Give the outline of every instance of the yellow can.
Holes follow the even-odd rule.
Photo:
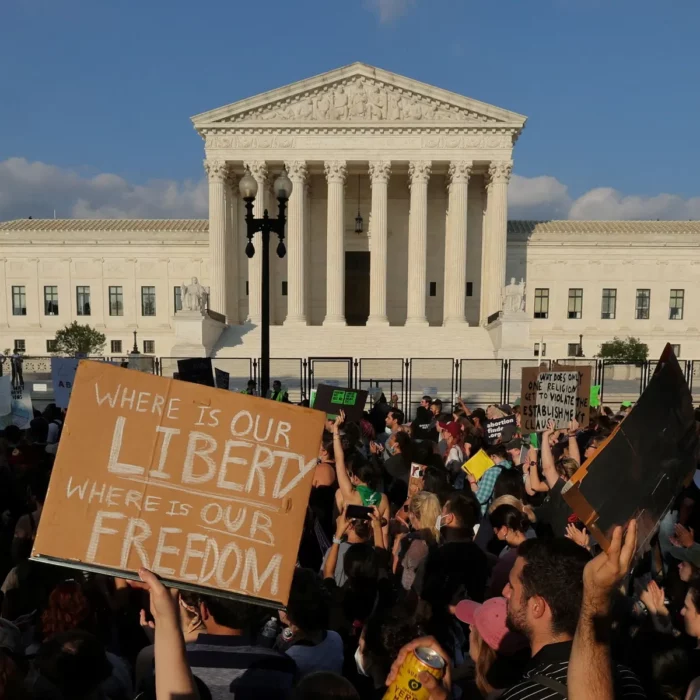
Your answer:
[[[418,647],[412,653],[408,655],[400,668],[396,678],[386,691],[383,700],[428,700],[430,693],[422,684],[417,676],[422,672],[426,672],[440,680],[445,672],[445,661],[438,653],[427,647]]]

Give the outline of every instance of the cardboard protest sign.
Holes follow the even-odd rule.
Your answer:
[[[79,361],[81,361],[77,358],[73,358],[51,357],[51,372],[54,394],[54,401],[57,407],[66,409],[68,407],[73,384]]]
[[[578,389],[576,401],[576,419],[580,426],[584,429],[588,427],[590,420],[591,381],[592,369],[590,365],[566,365],[554,363],[552,369],[558,372],[578,372],[579,378]]]
[[[230,377],[229,373],[217,368],[215,370],[215,379],[217,388],[222,389],[229,390],[229,385]]]
[[[578,396],[579,375],[578,371],[568,372],[543,371],[535,367],[527,367],[522,369],[521,424],[521,429],[525,432],[540,432],[546,429],[549,420],[553,420],[556,428],[565,427],[576,417],[576,404]]]
[[[482,448],[473,456],[462,465],[462,470],[473,476],[476,481],[480,480],[483,475],[487,470],[496,465],[493,461]]]
[[[277,607],[287,602],[325,418],[317,411],[110,366],[105,363],[85,361],[80,364],[32,556],[38,560],[135,578],[139,567],[149,568],[171,585],[251,599]]]
[[[414,463],[412,463],[410,472],[408,488],[408,497],[410,498],[417,493],[423,490],[425,465]]]
[[[496,444],[506,428],[510,427],[514,430],[516,427],[516,415],[508,415],[501,418],[485,421],[486,436],[490,444]]]
[[[359,422],[362,418],[364,409],[367,398],[368,392],[364,390],[359,390],[348,388],[340,388],[326,384],[319,384],[316,389],[316,393],[313,405],[315,409],[331,415],[338,415],[341,410],[345,411],[346,420],[350,422]]]
[[[637,403],[592,458],[584,463],[562,490],[563,497],[603,548],[609,548],[611,529],[636,517],[638,524],[638,550],[644,549],[664,516],[685,484],[689,482],[695,472],[697,439],[691,393],[682,371],[668,344],[647,387]]]
[[[214,378],[211,358],[188,358],[186,359],[178,360],[178,379],[182,381],[214,387]]]

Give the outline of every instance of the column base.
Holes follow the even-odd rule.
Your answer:
[[[444,319],[443,324],[444,327],[467,326],[468,324],[464,317],[455,317],[449,318]]]
[[[389,321],[387,315],[381,316],[369,316],[365,326],[389,326]]]
[[[411,326],[428,327],[429,323],[426,317],[412,317],[407,319],[404,326]]]
[[[261,316],[257,316],[249,315],[246,319],[246,323],[249,324],[257,325],[261,325],[262,321],[262,317]],[[272,322],[271,320],[271,325],[273,325]]]
[[[304,327],[308,325],[308,322],[306,318],[302,316],[293,317],[287,316],[282,325],[286,327]]]
[[[347,326],[346,320],[343,315],[335,315],[331,316],[327,315],[324,320],[322,325],[325,327],[343,327]]]

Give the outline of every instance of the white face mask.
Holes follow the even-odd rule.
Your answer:
[[[436,520],[435,529],[439,532],[442,526],[443,517],[442,514],[438,516]]]
[[[362,653],[359,646],[358,646],[355,652],[354,657],[356,663],[356,667],[359,674],[366,677],[369,677],[369,674],[367,670],[364,665]]]

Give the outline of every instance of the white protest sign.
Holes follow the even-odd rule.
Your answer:
[[[76,358],[71,358],[51,357],[51,371],[55,403],[57,407],[66,409],[68,406],[76,372],[80,360]]]
[[[579,377],[578,372],[539,372],[537,381],[538,385],[535,412],[536,424],[535,433],[545,430],[549,421],[553,421],[556,428],[564,428],[576,417],[576,403]]]

